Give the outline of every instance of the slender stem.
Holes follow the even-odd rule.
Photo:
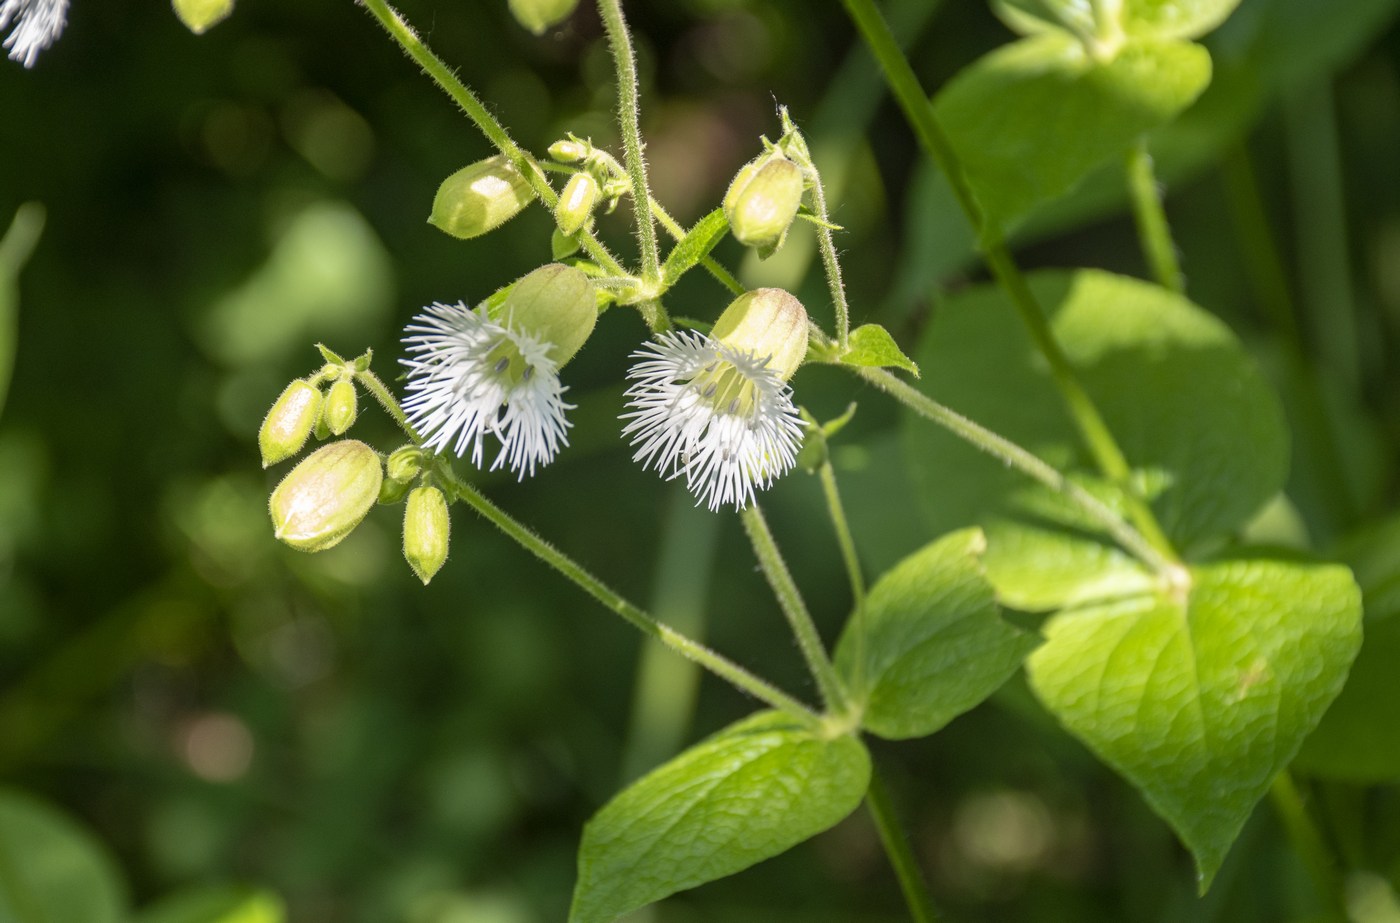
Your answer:
[[[1185,294],[1185,282],[1177,252],[1163,206],[1160,187],[1155,176],[1153,161],[1145,140],[1141,140],[1130,149],[1127,156],[1126,169],[1129,190],[1140,240],[1146,259],[1154,277],[1162,287],[1178,294]]]
[[[43,205],[37,202],[26,202],[19,206],[8,228],[0,239],[0,269],[15,275],[25,264],[37,245],[45,224],[46,211]]]
[[[855,651],[854,662],[854,674],[851,678],[851,686],[859,692],[864,685],[865,651],[865,626],[864,621],[865,583],[856,549],[840,495],[834,469],[828,458],[818,471],[832,524],[852,589]]]
[[[477,97],[436,54],[429,49],[395,9],[383,0],[359,0],[412,60],[420,66],[459,107],[495,147],[510,160],[527,180],[535,194],[547,208],[554,209],[558,197],[535,159],[514,141],[504,127]],[[579,234],[579,240],[585,251],[602,267],[612,274],[624,274],[623,267],[594,234],[583,229]]]
[[[813,202],[818,221],[816,225],[818,244],[834,308],[838,344],[843,351],[848,347],[850,322],[848,304],[838,257],[834,242],[834,235],[830,225],[826,198],[821,178],[814,164],[809,160],[807,164],[813,184],[812,190]]]
[[[1072,366],[1051,331],[1050,326],[1030,287],[1013,260],[999,228],[982,212],[954,149],[934,117],[932,105],[873,0],[841,0],[882,68],[889,86],[924,149],[947,178],[954,196],[974,231],[988,268],[1010,299],[1050,369],[1051,376],[1083,441],[1103,474],[1122,489],[1129,515],[1140,534],[1154,546],[1159,557],[1175,560],[1178,556],[1150,509],[1131,485],[1131,468],[1094,403],[1077,378]]]
[[[660,277],[660,264],[657,240],[648,204],[651,200],[643,152],[643,147],[639,123],[639,89],[634,50],[619,0],[599,0],[599,6],[615,63],[618,85],[618,116],[627,170],[631,180],[643,279],[647,284],[656,284]]]
[[[769,705],[810,723],[819,718],[809,707],[716,652],[662,623],[618,594],[576,562],[507,514],[444,465],[442,470],[444,485],[455,498],[463,501],[524,548],[639,630]],[[378,377],[368,371],[358,375],[361,382],[416,443],[421,439],[408,423],[395,398]]]
[[[723,265],[709,256],[701,258],[701,263],[717,281],[735,295],[741,295],[747,292],[745,288]],[[665,230],[677,241],[683,239],[687,230],[681,225],[653,198],[651,202],[652,213]]]
[[[1308,812],[1296,784],[1288,772],[1284,771],[1275,778],[1270,790],[1271,800],[1294,848],[1307,870],[1330,919],[1342,921],[1347,919],[1346,906],[1343,887],[1337,864],[1319,829]]]
[[[823,644],[811,616],[785,563],[775,540],[757,504],[751,502],[741,513],[742,521],[764,574],[773,590],[794,634],[807,665],[819,688],[827,710],[831,713],[844,713],[848,705],[844,689]]]
[[[893,807],[886,785],[879,770],[873,767],[865,804],[875,823],[884,849],[895,872],[912,918],[917,923],[935,923],[937,915],[925,881],[909,843],[908,838]]]
[[[889,372],[879,368],[852,368],[855,373],[901,402],[920,415],[945,428],[979,449],[1066,497],[1100,525],[1123,548],[1151,568],[1160,576],[1174,583],[1189,579],[1184,568],[1173,559],[1167,557],[1108,506],[1070,480],[1061,472],[1027,450],[935,401]]]

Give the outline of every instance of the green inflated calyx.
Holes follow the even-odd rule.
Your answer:
[[[497,155],[467,166],[454,173],[442,182],[435,196],[428,223],[459,239],[471,239],[490,232],[518,214],[533,200],[534,195],[527,180],[504,155]]]
[[[272,406],[260,427],[258,437],[262,463],[264,468],[290,457],[301,450],[321,415],[322,396],[319,390],[307,381],[298,379],[289,384]]]
[[[406,502],[403,532],[403,552],[410,566],[423,584],[427,585],[447,559],[449,547],[450,520],[447,502],[442,492],[436,487],[424,486],[413,489]]]
[[[173,10],[188,29],[196,35],[201,34],[230,15],[234,6],[234,0],[172,0]]]
[[[327,392],[323,411],[324,419],[328,431],[333,435],[340,435],[346,432],[353,424],[357,416],[357,394],[353,382],[347,378],[341,378],[334,382]]]
[[[775,371],[783,381],[789,380],[803,361],[807,352],[809,321],[807,313],[796,297],[784,290],[775,288],[764,288],[751,291],[734,300],[720,316],[711,331],[711,336],[729,348],[750,353],[761,358],[768,357],[768,367]]]
[[[570,16],[578,5],[578,0],[509,0],[510,11],[520,24],[535,35],[541,35],[549,29],[560,24]]]
[[[581,271],[558,262],[537,268],[516,282],[500,306],[491,310],[491,314],[511,327],[550,345],[549,357],[560,369],[575,355],[591,335],[598,317],[593,282]],[[499,366],[499,374],[510,376],[527,374],[528,365],[519,356],[519,352],[513,343],[504,340],[487,360]]]
[[[353,440],[343,440],[322,447],[294,467],[272,493],[268,504],[276,538],[295,549],[310,552],[322,551],[337,544],[355,528],[378,499],[382,480],[381,460],[367,444]]]
[[[722,202],[724,212],[735,238],[745,245],[756,249],[761,257],[766,258],[780,247],[801,205],[804,188],[804,177],[802,169],[776,149],[772,149],[746,165],[736,174]]]

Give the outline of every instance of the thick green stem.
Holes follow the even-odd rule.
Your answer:
[[[741,518],[763,572],[773,590],[794,634],[807,665],[818,686],[829,713],[844,714],[848,704],[844,689],[822,642],[813,620],[787,567],[774,538],[757,504],[752,502],[741,512]]]
[[[851,587],[853,600],[854,640],[854,674],[851,679],[853,689],[859,690],[863,688],[865,659],[864,652],[865,640],[864,608],[866,587],[858,556],[838,488],[834,468],[828,458],[818,471],[832,524]]]
[[[1346,904],[1343,886],[1337,864],[1320,831],[1309,814],[1299,791],[1289,773],[1285,770],[1276,777],[1270,790],[1271,800],[1293,846],[1312,879],[1315,889],[1326,910],[1326,919],[1341,922],[1347,919]]]
[[[1134,145],[1127,155],[1126,168],[1128,186],[1139,236],[1146,260],[1156,281],[1165,288],[1178,294],[1185,294],[1185,282],[1168,221],[1166,217],[1151,155],[1144,140]]]
[[[908,838],[893,807],[886,785],[878,769],[873,768],[869,787],[866,797],[866,805],[876,825],[883,847],[896,875],[912,918],[917,923],[935,923],[937,915],[925,881],[909,843]]]
[[[841,0],[880,65],[893,94],[926,152],[947,178],[955,198],[974,231],[988,268],[1010,299],[1047,364],[1053,380],[1084,443],[1103,474],[1122,489],[1130,517],[1140,534],[1151,543],[1160,557],[1176,561],[1177,554],[1148,506],[1131,484],[1131,469],[1095,404],[1080,383],[1071,363],[1054,337],[1044,313],[1011,256],[1001,232],[982,212],[953,148],[934,117],[932,105],[873,0]]]
[[[810,723],[819,718],[809,707],[714,651],[660,622],[616,593],[576,562],[510,516],[450,470],[442,470],[444,485],[455,498],[464,502],[536,557],[645,634],[767,704]],[[380,379],[367,370],[356,377],[416,443],[422,440],[408,422],[396,399]]]
[[[558,197],[537,162],[511,138],[508,132],[479,99],[433,51],[427,47],[399,13],[382,0],[359,0],[410,58],[422,68],[459,107],[495,147],[510,160],[527,180],[535,194],[547,208],[554,209]],[[601,266],[610,273],[621,275],[626,271],[591,231],[579,231],[579,240],[584,250]]]
[[[649,206],[651,200],[643,152],[643,146],[639,124],[639,89],[634,50],[619,0],[599,0],[599,7],[614,59],[618,84],[618,117],[627,170],[632,186],[633,200],[644,282],[651,285],[658,283],[660,266],[658,246]]]

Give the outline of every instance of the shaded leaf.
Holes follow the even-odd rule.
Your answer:
[[[85,923],[117,923],[126,919],[125,891],[107,854],[91,835],[63,814],[24,793],[13,790],[0,790],[0,919],[9,923],[52,923],[56,921],[81,921]]]

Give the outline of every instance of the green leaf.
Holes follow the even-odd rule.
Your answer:
[[[989,696],[1007,680],[1038,641],[1003,621],[980,563],[986,540],[978,529],[968,529],[942,537],[901,561],[872,586],[863,613],[852,617],[837,648],[836,663],[856,699],[864,704],[863,727],[890,740],[930,735]]]
[[[101,845],[87,832],[63,814],[24,793],[13,790],[0,790],[0,919],[8,923],[52,923],[56,921],[81,921],[85,923],[118,923],[126,918],[125,891],[111,862]]]
[[[1160,39],[1186,39],[1199,37],[1213,30],[1226,20],[1239,4],[1240,0],[1124,0],[1119,21],[1125,34]],[[1069,0],[993,0],[993,10],[1009,27],[1023,34],[1036,34],[1052,29],[1061,29],[1080,36],[1092,36],[1097,32],[1092,11],[1087,5]]]
[[[37,203],[27,203],[18,209],[9,228],[0,240],[0,410],[4,406],[17,349],[17,318],[19,305],[18,276],[37,243],[45,222],[45,210]]]
[[[1281,411],[1265,380],[1226,326],[1190,302],[1153,284],[1096,271],[1034,273],[1028,280],[1057,337],[1116,438],[1169,538],[1191,555],[1242,524],[1281,488],[1287,468],[1287,441]],[[905,430],[911,468],[930,526],[938,533],[982,522],[988,533],[987,573],[1004,604],[1038,611],[1142,589],[1150,578],[1068,502],[913,414],[906,414]],[[1043,362],[1009,303],[997,289],[984,286],[968,290],[942,304],[917,351],[930,395],[1027,448],[1112,506],[1122,498],[1096,474]]]
[[[764,711],[727,728],[642,778],[609,802],[586,826],[579,856],[579,875],[569,919],[573,923],[604,923],[674,893],[727,876],[780,853],[841,821],[861,802],[869,782],[870,758],[861,742],[845,735],[830,740],[782,713]]]
[[[1064,195],[1097,166],[1121,155],[1145,132],[1171,120],[1194,101],[1210,82],[1210,57],[1203,47],[1184,42],[1133,41],[1106,65],[1094,60],[1079,41],[1065,33],[1050,32],[1011,43],[981,58],[955,76],[934,98],[936,113],[963,165],[966,177],[987,216],[1003,229],[1040,204]]]
[[[217,886],[188,890],[166,898],[141,913],[135,923],[284,923],[287,918],[285,905],[279,896],[269,891],[238,886]]]
[[[1176,831],[1195,857],[1202,891],[1206,889],[1253,808],[1340,691],[1361,642],[1360,593],[1345,566],[1261,560],[1235,560],[1193,567],[1189,592],[1156,594],[1058,613],[1044,625],[1045,643],[1026,661],[1033,690],[1068,730],[1129,779]]]
[[[706,257],[728,230],[728,224],[722,209],[716,209],[703,218],[672,248],[662,267],[662,276],[667,286],[674,285],[684,273],[691,269]]]
[[[917,364],[903,353],[887,330],[877,324],[865,324],[850,332],[848,349],[837,357],[840,363],[860,367],[892,367],[907,371],[918,377],[919,371]]]

